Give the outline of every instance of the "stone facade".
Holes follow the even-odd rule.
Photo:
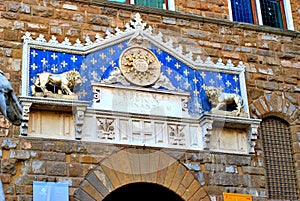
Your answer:
[[[177,44],[181,44],[186,52],[189,50],[195,54],[211,56],[214,61],[219,58],[232,60],[235,65],[241,60],[246,66],[246,82],[250,113],[253,118],[262,118],[272,115],[278,116],[286,120],[291,126],[295,164],[299,189],[300,183],[300,122],[299,118],[300,92],[300,36],[300,22],[299,3],[295,0],[291,0],[291,5],[295,31],[286,31],[273,28],[233,22],[229,21],[228,1],[175,1],[177,12],[98,1],[51,1],[27,0],[23,1],[0,1],[0,68],[11,82],[16,93],[20,95],[21,87],[22,43],[21,38],[27,30],[35,37],[42,33],[48,40],[54,34],[60,42],[67,36],[73,44],[77,38],[83,40],[87,34],[92,38],[98,33],[102,35],[108,30],[112,31],[117,27],[124,29],[125,24],[131,19],[136,12],[140,12],[143,20],[153,27],[153,32],[161,32],[171,38]],[[6,200],[32,200],[32,181],[65,181],[69,183],[71,200],[75,200],[74,193],[91,170],[99,168],[99,164],[106,160],[112,154],[128,147],[103,145],[98,143],[61,140],[46,140],[24,137],[19,138],[19,128],[12,126],[5,120],[1,118],[1,170],[0,177],[3,183]],[[233,155],[221,153],[201,152],[183,152],[176,150],[162,150],[168,155],[178,160],[173,170],[163,171],[154,177],[161,178],[163,184],[181,195],[186,199],[194,200],[193,196],[199,194],[198,199],[206,200],[210,196],[211,200],[222,200],[222,192],[228,192],[247,193],[253,195],[253,200],[261,201],[268,200],[264,162],[262,151],[262,141],[258,139],[255,155]],[[116,175],[116,181],[110,191],[120,186],[119,180],[126,183],[133,182],[134,178],[122,180],[126,175]],[[193,195],[185,195],[179,187],[181,183],[185,189],[193,189]],[[135,151],[144,151],[138,146]],[[115,160],[119,159],[120,155],[116,155]],[[108,175],[110,170],[103,171]],[[86,189],[87,184],[80,187]],[[190,172],[194,177],[190,178]],[[169,175],[173,173],[178,176]]]

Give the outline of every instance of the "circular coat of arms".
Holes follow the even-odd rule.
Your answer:
[[[140,47],[131,47],[124,50],[124,51],[121,55],[119,61],[119,63],[120,69],[124,77],[131,83],[140,86],[147,86],[153,84],[157,81],[160,76],[160,71],[161,65],[156,56],[150,50]]]

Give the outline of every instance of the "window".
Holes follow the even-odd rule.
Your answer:
[[[120,2],[125,3],[138,5],[152,7],[164,9],[171,10],[175,10],[174,0],[150,0],[152,1],[146,0],[111,0],[109,1],[116,2]]]
[[[289,124],[283,120],[275,117],[264,118],[261,124],[260,131],[260,135],[262,139],[265,162],[266,171],[267,175],[267,181],[269,198],[273,199],[292,200],[298,200],[298,195],[296,177],[294,166],[293,154],[292,147],[292,138],[289,126]]]
[[[234,21],[250,23],[265,25],[278,28],[294,30],[292,20],[290,2],[290,0],[229,0],[229,8],[231,11],[231,19]]]

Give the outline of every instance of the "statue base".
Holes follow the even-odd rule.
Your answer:
[[[41,92],[38,92],[33,96],[38,97],[50,98],[57,99],[72,100],[78,100],[78,95],[74,94],[70,95],[60,94],[56,94],[51,92],[45,93],[45,94]]]
[[[241,112],[238,116],[237,113],[238,111],[237,110],[229,111],[222,110],[218,110],[214,108],[208,113],[211,114],[218,115],[227,116],[242,117],[243,117],[247,118],[248,116],[248,114],[243,112]]]

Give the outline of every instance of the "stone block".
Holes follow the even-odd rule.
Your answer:
[[[67,169],[68,175],[69,177],[73,177],[84,176],[83,173],[83,166],[81,164],[77,163],[70,163],[68,164],[67,165]]]
[[[228,186],[236,186],[240,183],[238,181],[239,175],[235,174],[227,173],[216,173],[212,175],[211,185],[215,185]]]
[[[100,14],[106,15],[114,17],[117,16],[118,12],[118,10],[113,8],[105,7],[104,8],[100,8]]]
[[[164,24],[168,24],[175,25],[176,23],[176,19],[174,18],[170,18],[164,17],[163,16],[162,21]]]
[[[20,14],[19,13],[9,12],[5,12],[4,14],[4,11],[1,15],[1,17],[6,18],[4,19],[14,20],[18,20],[20,18]]]
[[[18,11],[20,7],[20,3],[11,1],[12,2],[8,1],[10,2],[6,2],[6,9],[7,11],[16,12]]]
[[[29,151],[25,150],[10,150],[10,156],[8,156],[12,159],[18,159],[23,160],[31,158],[29,157],[31,156]]]
[[[37,158],[41,160],[50,161],[62,161],[62,162],[66,160],[66,156],[65,153],[61,153],[49,152],[38,152],[37,154]]]
[[[66,163],[60,162],[47,162],[46,171],[47,175],[60,176],[66,176],[67,174],[67,167]]]
[[[5,29],[3,32],[3,38],[4,40],[13,41],[17,41],[19,38],[19,31],[17,30],[11,30]]]
[[[32,14],[35,15],[43,17],[52,17],[54,14],[54,9],[52,8],[41,6],[32,6]]]
[[[19,143],[19,140],[7,139],[2,139],[2,142],[1,147],[4,149],[12,149],[16,148]]]
[[[10,20],[4,19],[0,19],[0,28],[10,28],[8,29],[12,28],[13,24]]]
[[[65,4],[67,3],[63,4],[62,8],[64,9],[77,11],[78,10],[78,6],[73,4]]]
[[[206,163],[205,166],[205,170],[209,172],[223,172],[225,168],[223,164],[218,164]]]
[[[13,174],[13,175],[16,174],[16,166],[17,160],[15,159],[1,159],[1,171],[2,173]]]
[[[2,184],[10,184],[11,180],[11,176],[12,178],[11,174],[6,174],[0,173],[0,178],[2,182]]]
[[[30,172],[33,174],[46,174],[46,166],[47,162],[45,161],[33,160],[31,163],[31,168]]]
[[[48,25],[42,24],[31,23],[27,23],[27,31],[36,32],[41,32],[43,33],[48,32]]]
[[[95,155],[81,155],[80,158],[80,162],[85,163],[95,163],[93,164],[99,163],[102,158],[103,160],[103,157]]]
[[[103,15],[104,16],[94,14],[90,14],[88,17],[88,21],[89,23],[103,26],[107,26],[111,24],[112,23],[112,19],[107,17]]]

